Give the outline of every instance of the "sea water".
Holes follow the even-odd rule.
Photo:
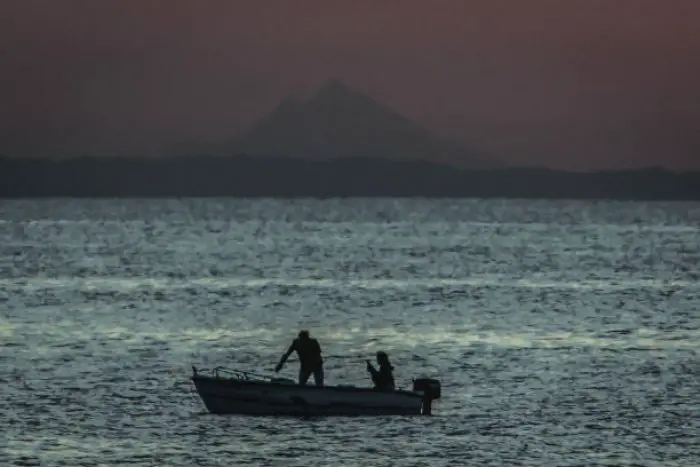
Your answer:
[[[96,200],[55,199],[3,201],[0,205],[0,431],[0,465],[193,465],[536,466],[603,465],[700,466],[700,204],[568,201],[369,199],[331,200],[254,200],[208,199]],[[192,365],[208,368],[220,366],[270,373],[300,328],[309,329],[324,348],[327,384],[370,385],[364,362],[385,349],[393,362],[398,386],[409,387],[412,377],[427,376],[442,380],[444,397],[435,404],[433,417],[322,418],[313,420],[208,415],[189,379]],[[297,362],[293,356],[279,376],[296,378]]]

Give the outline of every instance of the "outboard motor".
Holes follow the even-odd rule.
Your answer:
[[[413,391],[423,393],[422,414],[425,415],[431,415],[432,411],[432,401],[441,398],[441,384],[439,380],[428,378],[421,378],[413,380]]]

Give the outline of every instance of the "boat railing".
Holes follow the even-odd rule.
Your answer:
[[[244,380],[263,380],[268,381],[273,378],[268,375],[259,374],[254,372],[241,370],[233,368],[227,368],[222,366],[218,366],[211,369],[201,368],[196,368],[193,364],[192,368],[194,376],[208,372],[216,378],[226,377],[226,376]]]

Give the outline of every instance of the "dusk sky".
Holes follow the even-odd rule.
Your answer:
[[[587,169],[663,165],[674,168],[700,167],[700,0],[396,0],[314,1],[156,0],[3,0],[0,6],[0,155],[88,153],[161,153],[178,142],[213,141],[229,139],[272,110],[284,96],[304,96],[333,77],[365,93],[443,136],[459,138],[468,146],[491,152],[512,163],[575,169]]]

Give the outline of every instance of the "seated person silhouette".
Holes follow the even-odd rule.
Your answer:
[[[380,391],[395,391],[395,386],[393,374],[393,367],[390,363],[388,356],[385,352],[379,351],[376,355],[376,359],[379,366],[379,370],[375,369],[369,360],[366,361],[367,365],[367,370],[371,375],[372,380],[376,389]]]

